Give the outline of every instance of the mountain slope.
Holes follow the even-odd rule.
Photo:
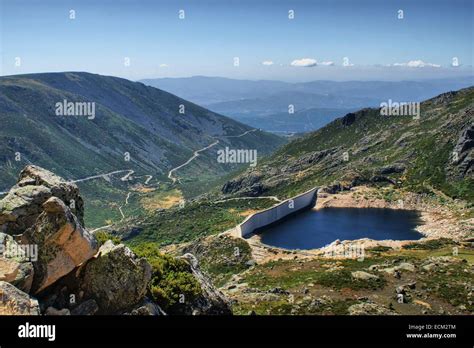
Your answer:
[[[365,109],[345,116],[332,122],[319,130],[289,143],[256,168],[226,183],[223,188],[225,194],[256,195],[278,195],[282,197],[289,196],[315,186],[338,183],[347,188],[362,184],[374,184],[387,183],[415,192],[433,193],[474,202],[474,87],[454,92],[449,92],[421,103],[419,120],[415,119],[411,116],[381,116],[379,109]]]
[[[221,149],[248,149],[257,151],[259,159],[285,142],[283,138],[257,130],[153,87],[119,78],[79,72],[68,72],[0,77],[0,194],[14,184],[16,175],[25,165],[34,164],[55,172],[68,180],[77,180],[81,191],[88,203],[85,208],[85,221],[88,227],[100,227],[163,208],[159,201],[166,201],[165,208],[204,192],[231,172],[248,164],[220,163],[216,152]],[[56,115],[56,103],[89,103],[96,117]]]
[[[279,137],[259,132],[240,138],[228,138],[251,130],[251,128],[186,101],[161,90],[119,78],[74,72],[70,73],[54,73],[14,76],[0,78],[0,122],[3,126],[0,130],[0,188],[9,187],[14,181],[14,177],[21,167],[30,162],[40,165],[70,179],[121,169],[133,169],[138,172],[166,177],[167,171],[185,162],[195,151],[212,143],[217,138],[222,137],[221,142],[230,146],[245,146],[267,153],[283,142]],[[71,102],[95,102],[95,119],[89,119],[84,116],[55,116],[55,104],[64,100]],[[210,172],[221,173],[227,171],[216,161],[210,161]],[[21,153],[21,161],[14,161],[16,152]],[[123,160],[127,151],[130,155],[130,163]],[[180,105],[184,105],[185,114],[179,114]]]

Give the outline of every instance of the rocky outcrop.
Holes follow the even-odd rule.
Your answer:
[[[432,101],[434,105],[441,106],[447,105],[452,102],[452,101],[456,96],[458,93],[458,91],[450,91],[439,95],[433,98]]]
[[[43,310],[50,307],[58,309],[68,309],[72,315],[123,314],[155,315],[162,310],[157,310],[151,301],[146,301],[147,288],[151,278],[151,266],[145,259],[139,258],[128,248],[122,244],[115,245],[109,240],[101,246],[96,255],[59,280],[46,290],[39,299]]]
[[[17,183],[0,203],[0,241],[1,252],[0,263],[0,280],[6,282],[5,289],[12,303],[21,303],[23,307],[20,312],[26,314],[39,313],[38,301],[29,299],[27,293],[38,294],[69,273],[79,265],[92,257],[97,252],[97,244],[94,238],[82,227],[83,211],[83,202],[76,185],[67,182],[45,169],[35,166],[27,166],[21,173]],[[0,306],[0,310],[9,312],[8,303],[3,302]],[[55,313],[56,308],[52,306],[47,313]],[[58,308],[59,313],[64,313]]]
[[[82,225],[83,214],[82,199],[76,186],[67,182],[48,171],[35,166],[28,166],[22,172],[18,182],[0,203],[0,263],[0,314],[89,315],[104,314],[157,315],[165,314],[159,306],[147,298],[152,272],[151,266],[146,259],[137,257],[129,248],[122,244],[116,245],[109,239],[99,249],[96,240]],[[199,270],[196,259],[192,256],[187,258],[190,270],[200,284],[202,292],[187,308],[188,314],[231,314],[230,305],[226,299]],[[33,298],[28,294],[34,294],[37,299]]]
[[[348,308],[348,313],[351,315],[395,315],[396,313],[385,307],[381,305],[374,303],[359,303],[353,305]]]
[[[128,248],[122,244],[114,245],[109,239],[100,249],[96,256],[76,271],[77,277],[78,289],[84,293],[84,298],[93,298],[98,305],[100,314],[109,314],[118,313],[130,309],[144,299],[147,291],[147,286],[151,278],[151,265],[143,258],[139,258]]]
[[[145,298],[142,302],[129,312],[124,314],[132,315],[149,316],[161,315],[165,315],[165,312],[156,304],[147,298]]]
[[[216,288],[213,285],[207,277],[200,270],[198,261],[194,255],[188,253],[180,257],[187,262],[194,276],[198,281],[202,291],[201,295],[188,306],[191,311],[189,314],[198,315],[231,315],[232,313],[230,302],[224,294]]]
[[[44,169],[33,165],[29,165],[22,170],[18,182],[0,202],[0,232],[7,233],[13,235],[21,234],[28,228],[33,225],[43,209],[42,205],[50,198],[54,196],[66,203],[77,218],[81,225],[83,225],[83,201],[79,193],[79,189],[75,184],[67,182],[58,176]]]
[[[37,248],[34,246],[23,247],[14,240],[12,236],[0,232],[0,281],[8,282],[25,292],[29,292],[32,284],[34,272],[33,263],[30,261],[36,261],[37,257]]]
[[[230,194],[240,192],[243,194],[250,196],[257,196],[261,194],[265,191],[265,187],[260,183],[261,175],[257,173],[252,172],[233,180],[226,182],[222,188],[222,193],[226,194]]]
[[[73,315],[92,315],[96,314],[99,310],[99,307],[97,303],[94,299],[90,299],[81,303],[71,311],[72,316]]]
[[[371,274],[363,271],[356,271],[351,273],[352,278],[358,280],[366,281],[371,280],[379,280],[379,277],[376,275]]]
[[[44,314],[45,315],[54,316],[58,316],[71,315],[70,311],[68,309],[64,308],[59,310],[53,307],[48,307],[50,308],[47,308]]]
[[[320,162],[325,159],[336,154],[339,149],[337,148],[332,148],[319,151],[312,152],[293,160],[287,164],[283,165],[281,169],[281,173],[284,174],[297,173]]]
[[[325,186],[324,186],[320,189],[319,193],[335,194],[345,189],[343,185],[340,183],[338,182],[333,184]]]
[[[35,166],[27,166],[20,174],[19,180],[4,199],[0,201],[0,222],[1,228],[7,235],[14,235],[20,244],[26,248],[34,248],[37,252],[36,259],[32,264],[26,261],[22,255],[17,255],[16,259],[10,258],[4,258],[0,264],[4,270],[3,279],[10,281],[21,289],[33,293],[38,293],[74,269],[78,265],[92,257],[97,252],[97,245],[94,238],[82,227],[83,213],[83,201],[76,185],[66,182],[61,178],[42,168]],[[2,239],[11,246],[15,246],[13,239],[6,237]],[[19,279],[11,280],[14,275]],[[34,272],[30,269],[33,264]]]
[[[379,174],[384,175],[391,174],[395,174],[402,173],[405,171],[406,167],[404,164],[396,163],[394,163],[394,164],[382,167],[379,171]]]
[[[9,283],[4,281],[0,281],[0,315],[39,315],[40,311],[38,301]]]
[[[456,158],[453,159],[453,162],[456,167],[455,170],[457,176],[462,178],[466,176],[473,176],[474,172],[473,168],[474,166],[474,124],[471,124],[463,130],[458,139],[453,153],[455,154]]]
[[[34,226],[28,229],[22,237],[22,241],[26,244],[37,245],[39,250],[38,257],[38,261],[34,263],[35,273],[32,288],[32,293],[38,293],[53,283],[57,280],[70,272],[77,266],[91,258],[97,252],[97,243],[93,237],[81,225],[75,216],[62,200],[56,197],[52,197],[42,204],[43,211],[38,217]]]

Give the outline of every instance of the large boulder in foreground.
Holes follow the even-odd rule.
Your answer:
[[[34,263],[34,277],[31,292],[38,293],[62,277],[70,272],[77,266],[91,258],[97,251],[97,243],[94,237],[86,230],[81,225],[78,219],[64,203],[62,200],[56,197],[50,197],[42,206],[43,211],[38,217],[34,225],[25,231],[21,238],[23,243],[38,246],[38,261]]]
[[[33,262],[37,261],[37,248],[34,246],[28,246],[25,248],[16,242],[12,236],[0,232],[0,281],[9,282],[21,290],[28,293],[30,290],[32,284],[34,273]]]
[[[72,212],[77,218],[82,226],[84,213],[82,196],[80,196],[78,187],[74,183],[66,182],[60,177],[47,170],[37,166],[29,165],[24,168],[20,174],[18,182],[0,202],[0,231],[8,234],[15,235],[22,234],[26,229],[34,224],[37,218],[41,214],[43,203],[53,196],[59,198],[69,206]]]
[[[150,264],[143,258],[138,258],[129,248],[122,244],[115,245],[109,239],[100,249],[96,256],[78,269],[77,273],[79,288],[79,292],[84,292],[84,298],[91,298],[95,300],[99,307],[98,314],[117,314],[132,308],[141,302],[145,297],[152,272]]]
[[[207,277],[201,272],[197,258],[193,254],[187,253],[180,258],[187,262],[193,275],[199,283],[202,293],[190,305],[191,313],[186,313],[184,314],[201,315],[232,315],[232,312],[230,302],[222,292],[217,289]]]
[[[40,315],[40,310],[39,305],[37,300],[31,297],[26,293],[20,290],[11,284],[4,281],[0,281],[0,315]]]

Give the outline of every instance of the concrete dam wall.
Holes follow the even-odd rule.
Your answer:
[[[272,207],[249,216],[239,225],[235,227],[236,232],[240,237],[244,237],[258,229],[272,224],[290,215],[307,208],[312,208],[316,202],[318,188],[314,188],[304,193],[282,202]]]

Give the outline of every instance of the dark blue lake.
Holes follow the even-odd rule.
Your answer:
[[[275,225],[260,231],[262,243],[272,246],[290,249],[310,249],[322,247],[336,240],[353,240],[363,238],[378,240],[390,239],[397,240],[417,240],[424,236],[414,229],[422,223],[419,212],[413,211],[376,208],[326,208],[318,210],[309,210],[293,216]]]

